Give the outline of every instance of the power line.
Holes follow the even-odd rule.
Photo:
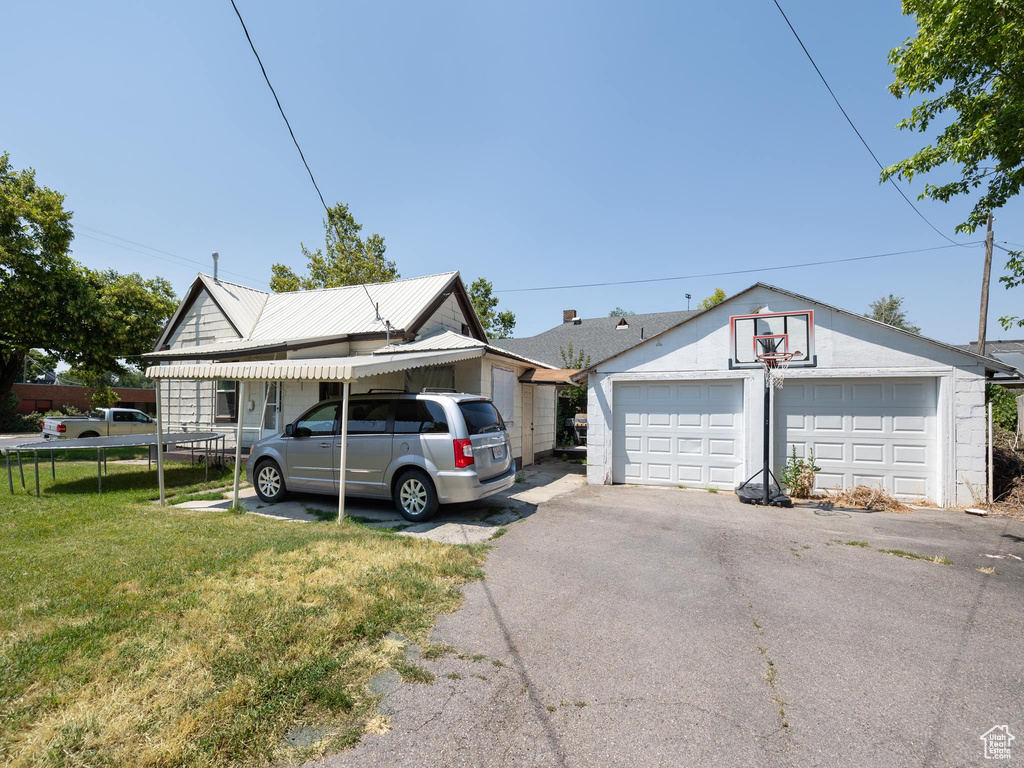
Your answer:
[[[146,248],[157,253],[152,253],[127,246],[119,243],[111,242],[100,237],[77,231],[76,237],[84,237],[108,245],[173,264],[179,264],[176,259],[203,267],[208,266],[201,262],[126,239],[110,233],[102,232],[103,235]],[[244,279],[249,280],[252,276],[221,269],[221,272]],[[77,225],[76,229],[88,229],[95,232],[102,231],[82,225]],[[168,258],[156,254],[162,253],[174,258]]]
[[[506,289],[494,291],[497,293],[530,292],[554,290],[614,286],[673,281],[774,271],[861,261],[947,249],[954,247],[965,247],[982,244],[981,240],[965,243],[955,243],[947,245],[845,258],[783,265],[677,276],[582,284]]]
[[[803,51],[844,117],[874,161],[883,172],[885,168],[852,120],[813,58],[778,1],[772,0],[784,19]],[[903,191],[893,178],[889,176],[887,180],[919,217],[932,229],[947,241],[958,246],[966,246],[967,244],[957,242],[944,233],[927,218],[923,214]]]
[[[325,210],[329,215],[330,211],[326,203],[292,128],[274,88],[271,83],[261,59],[253,43],[244,21],[234,0],[230,1],[243,29],[245,35],[260,67],[264,78],[274,98],[280,113],[286,125],[290,135]]]

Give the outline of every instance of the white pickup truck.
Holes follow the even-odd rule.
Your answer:
[[[43,439],[64,439],[141,434],[152,434],[156,432],[156,420],[139,410],[122,408],[101,408],[91,412],[89,417],[71,418],[44,418],[42,433]]]

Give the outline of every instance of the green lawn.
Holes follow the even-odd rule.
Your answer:
[[[287,523],[244,514],[186,512],[154,506],[156,475],[143,467],[111,463],[102,495],[96,495],[95,463],[60,462],[55,482],[41,466],[42,498],[34,497],[34,478],[25,477],[30,492],[0,490],[0,763],[12,766],[219,766],[288,764],[353,743],[365,730],[383,727],[365,684],[373,673],[392,665],[410,680],[427,680],[422,671],[402,662],[399,644],[385,636],[392,631],[423,641],[438,614],[459,606],[461,584],[480,577],[485,548],[453,547],[370,529],[354,522]],[[192,494],[226,483],[225,475],[202,483],[202,470],[174,464],[168,470],[169,493]],[[285,745],[285,734],[305,725],[326,736],[303,752]]]

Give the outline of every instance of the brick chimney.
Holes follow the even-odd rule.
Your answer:
[[[567,309],[563,311],[562,323],[572,322],[576,317],[576,310],[572,309]]]

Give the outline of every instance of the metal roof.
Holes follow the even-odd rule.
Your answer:
[[[450,330],[444,330],[407,343],[394,343],[377,350],[372,354],[405,353],[427,350],[448,350],[472,348],[481,348],[488,346],[478,340]]]
[[[273,294],[215,278],[202,272],[198,277],[216,302],[229,317],[232,323],[244,337],[251,333],[267,300]]]
[[[545,369],[553,368],[549,364],[520,355],[490,343],[485,344],[478,340],[447,329],[407,343],[392,344],[374,352],[373,354],[381,354],[392,353],[399,354],[424,350],[441,350],[472,349],[479,348],[491,353],[526,363],[530,365]]]
[[[484,355],[484,348],[452,350],[433,350],[402,354],[397,353],[361,355],[344,357],[285,360],[160,365],[147,368],[146,375],[154,379],[209,380],[246,380],[269,381],[300,380],[331,381],[351,381],[368,376],[396,372],[418,367],[447,364]]]
[[[348,337],[343,335],[339,337],[319,337],[304,339],[242,339],[230,340],[203,345],[190,346],[145,353],[141,357],[151,360],[182,360],[205,359],[278,352],[330,344],[346,341]]]
[[[346,286],[320,290],[270,294],[248,338],[255,339],[291,339],[380,332],[385,331],[384,320],[390,321],[393,330],[406,330],[457,276],[457,271],[376,284]],[[379,306],[380,320],[375,306]]]

